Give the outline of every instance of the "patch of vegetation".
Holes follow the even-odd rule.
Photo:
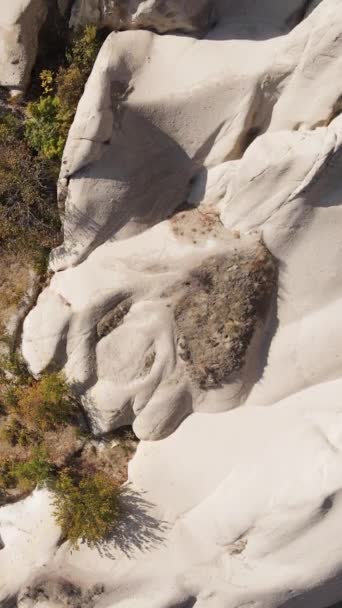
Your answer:
[[[42,157],[46,159],[60,159],[62,155],[67,136],[75,114],[78,102],[83,92],[84,87],[92,68],[100,47],[100,37],[95,26],[89,25],[75,38],[70,49],[66,54],[66,67],[61,67],[55,72],[48,70],[43,70],[40,75],[42,94],[37,101],[33,101],[29,103],[26,110],[25,131],[25,137],[30,146]]]
[[[60,525],[64,535],[70,542],[72,546],[77,547],[80,540],[92,546],[96,544],[108,536],[117,522],[119,515],[119,506],[118,502],[119,490],[111,478],[105,474],[99,472],[92,476],[87,476],[80,479],[68,471],[63,471],[59,477],[54,488],[55,493],[54,500],[56,522]]]
[[[260,244],[257,251],[235,254],[231,257],[223,256],[214,256],[203,262],[197,269],[192,272],[183,284],[179,286],[179,297],[174,310],[176,328],[178,339],[179,355],[184,361],[193,384],[203,390],[220,387],[231,380],[232,374],[238,372],[244,364],[249,346],[258,322],[264,319],[277,286],[277,267],[274,259],[264,245]]]
[[[16,278],[13,268],[23,267],[26,275],[33,266],[40,275],[40,285],[45,279],[49,250],[59,244],[61,234],[55,186],[64,145],[80,98],[101,44],[101,36],[93,25],[71,36],[61,18],[56,23],[50,10],[47,27],[43,28],[45,48],[37,63],[27,105],[23,104],[21,99],[0,101],[0,255],[4,265],[10,261],[11,267],[1,285],[0,308],[12,308],[19,305],[28,288],[20,289],[23,277]],[[32,378],[20,356],[12,352],[16,348],[7,332],[6,319],[0,316],[1,342],[2,352],[6,350],[10,355],[0,357],[0,504],[17,500],[28,494],[36,487],[46,486],[53,492],[56,518],[66,539],[75,547],[79,541],[94,544],[100,541],[110,532],[118,517],[118,495],[123,473],[116,477],[109,465],[109,456],[106,463],[109,472],[101,470],[102,462],[94,457],[94,450],[85,448],[91,443],[82,414],[63,375],[56,372],[45,373],[38,379]]]
[[[19,489],[25,492],[31,491],[36,487],[43,487],[53,476],[53,466],[49,461],[47,452],[41,445],[33,448],[31,458],[24,462],[15,463],[12,468],[12,473],[17,482]]]
[[[79,411],[71,392],[70,388],[62,374],[57,372],[45,373],[37,380],[31,377],[21,357],[15,353],[8,356],[2,356],[0,360],[0,411],[2,416],[6,416],[6,423],[2,427],[0,433],[2,438],[7,440],[14,445],[18,444],[24,431],[28,438],[31,434],[36,442],[37,437],[43,438],[44,433],[51,431],[56,431],[70,424],[77,426],[78,422]]]
[[[56,167],[37,156],[34,153],[23,139],[23,128],[19,112],[8,112],[0,114],[0,251],[19,252],[26,257],[30,256],[39,265],[47,251],[58,244],[60,233],[60,223],[55,196]]]
[[[4,461],[0,461],[0,491],[5,492],[16,487],[17,481],[14,472],[14,468],[13,463],[9,460]]]
[[[8,416],[6,421],[0,430],[0,441],[5,442],[13,447],[17,445],[21,447],[27,447],[34,444],[39,437],[20,422],[18,418],[14,416]]]
[[[36,431],[44,431],[56,430],[62,426],[72,423],[76,418],[75,404],[73,400],[68,386],[63,376],[57,373],[51,373],[42,376],[41,380],[34,382],[28,386],[21,387],[16,390],[16,398],[15,403],[11,408],[28,429]]]
[[[17,500],[30,493],[34,488],[46,486],[52,491],[56,521],[60,525],[64,539],[69,541],[73,547],[77,547],[79,542],[86,542],[91,546],[101,541],[112,531],[119,516],[118,498],[121,484],[127,474],[127,461],[134,450],[132,436],[128,437],[126,441],[118,442],[116,450],[117,459],[113,460],[109,441],[108,448],[97,451],[96,443],[85,431],[82,414],[62,373],[53,372],[44,374],[37,380],[30,376],[21,358],[15,354],[8,357],[2,357],[0,365],[0,504]],[[124,450],[129,444],[129,451]]]
[[[39,272],[43,273],[46,268],[49,251],[60,243],[61,229],[56,197],[56,181],[58,176],[60,160],[68,133],[75,114],[76,108],[98,52],[103,36],[94,26],[88,26],[82,31],[74,35],[68,50],[69,36],[60,22],[57,29],[51,23],[46,39],[45,67],[40,61],[39,88],[37,84],[37,77],[33,79],[33,84],[29,92],[30,100],[26,106],[19,101],[8,100],[7,104],[2,104],[0,112],[0,252],[19,253],[30,260]]]

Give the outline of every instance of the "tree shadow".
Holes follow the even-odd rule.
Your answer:
[[[64,218],[64,243],[52,252],[51,261],[61,270],[70,264],[79,264],[96,248],[105,242],[134,236],[171,216],[179,206],[187,200],[189,192],[198,173],[202,172],[202,186],[204,195],[207,178],[207,170],[202,164],[212,148],[224,125],[222,121],[212,130],[190,157],[174,138],[152,123],[151,119],[125,103],[120,109],[121,117],[121,127],[113,130],[111,140],[104,148],[101,156],[97,161],[87,163],[70,176],[69,191]]]
[[[153,514],[154,505],[145,498],[143,493],[135,491],[131,487],[127,486],[123,489],[119,499],[120,505],[121,516],[113,531],[104,542],[98,543],[96,547],[100,555],[107,558],[115,559],[115,553],[119,550],[124,553],[127,557],[131,557],[137,550],[144,553],[149,551],[164,543],[165,538],[169,528],[168,523],[162,520],[157,519]]]

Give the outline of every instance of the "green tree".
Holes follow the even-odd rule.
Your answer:
[[[25,129],[25,137],[31,147],[42,156],[48,159],[61,158],[68,133],[74,117],[78,103],[100,47],[100,40],[95,26],[89,25],[75,39],[71,49],[66,53],[67,67],[60,67],[56,75],[48,70],[43,70],[40,75],[42,94],[39,99],[28,104],[26,112]]]

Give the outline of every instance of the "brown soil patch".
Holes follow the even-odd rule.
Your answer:
[[[170,225],[172,230],[177,237],[184,238],[189,241],[190,240],[195,244],[204,240],[210,237],[222,238],[227,237],[227,231],[221,223],[217,210],[210,208],[204,208],[199,208],[184,210],[174,214],[170,219]]]
[[[123,429],[112,435],[111,439],[107,439],[102,441],[89,441],[74,462],[78,469],[84,473],[93,474],[99,471],[106,474],[110,477],[119,485],[125,483],[128,478],[128,464],[136,452],[138,441],[131,430]]]

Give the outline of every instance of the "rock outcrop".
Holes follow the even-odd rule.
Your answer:
[[[46,18],[47,12],[47,4],[46,0],[12,0],[8,2],[3,2],[0,11],[0,85],[7,88],[15,93],[18,93],[25,89],[29,81],[31,71],[35,61],[38,48],[38,34]]]
[[[93,23],[101,27],[108,27],[114,30],[125,29],[152,29],[162,33],[169,31],[198,32],[207,29],[213,18],[213,0],[189,0],[182,2],[175,0],[76,0],[73,6],[70,22],[71,27],[78,27]]]
[[[56,587],[63,603],[68,603],[66,589],[97,607],[134,608],[326,608],[342,600],[342,541],[339,529],[342,515],[341,354],[342,326],[341,321],[342,121],[341,108],[342,6],[340,0],[272,2],[218,0],[214,5],[217,22],[204,36],[160,34],[150,31],[113,32],[106,39],[78,107],[64,152],[59,188],[64,207],[64,244],[51,255],[53,277],[24,323],[22,351],[35,375],[54,364],[65,372],[82,399],[96,434],[130,423],[142,440],[130,467],[130,483],[123,496],[123,517],[114,536],[98,550],[84,546],[72,554],[66,542],[59,546],[46,492],[38,492],[24,502],[0,510],[2,548],[0,552],[0,600],[18,595],[23,606],[56,601]],[[101,23],[102,13],[89,14],[99,3],[83,3],[90,19]],[[14,554],[21,552],[20,575],[12,575]],[[92,593],[101,584],[101,594]]]
[[[160,223],[148,231],[124,241],[109,242],[96,249],[82,264],[56,274],[49,287],[40,296],[36,307],[26,320],[23,352],[36,375],[52,364],[63,365],[69,379],[83,396],[83,402],[92,421],[95,432],[106,432],[127,424],[133,424],[134,431],[142,439],[159,439],[170,434],[191,411],[216,408],[219,402],[235,405],[241,403],[257,373],[249,364],[248,350],[253,349],[253,359],[260,348],[256,335],[268,317],[270,297],[276,290],[276,264],[258,238],[248,237],[237,239],[220,225],[219,219],[203,209],[201,213],[188,211],[188,217]],[[208,324],[202,331],[202,342],[197,342],[198,325]]]

